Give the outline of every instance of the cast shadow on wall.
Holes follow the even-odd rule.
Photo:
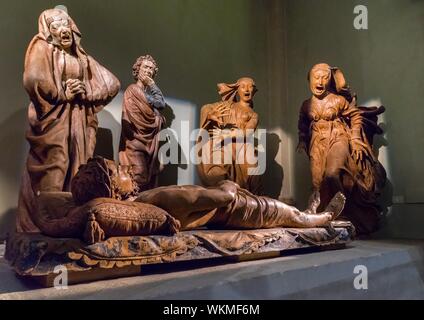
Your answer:
[[[266,170],[262,177],[264,188],[264,195],[275,199],[279,199],[283,183],[284,175],[284,170],[282,166],[275,161],[276,157],[280,149],[281,140],[279,136],[275,133],[267,133],[266,136]]]
[[[103,110],[99,116],[101,126],[98,127],[96,145],[94,155],[101,156],[108,159],[113,159],[118,162],[119,145],[121,130],[121,125],[109,111]],[[161,186],[178,184],[178,168],[187,169],[187,164],[174,164],[170,163],[165,165],[159,176],[159,185]],[[166,105],[165,109],[160,112],[166,119],[163,129],[171,128],[171,126],[175,118],[175,114],[170,106]],[[167,141],[161,141],[160,146],[161,148],[165,143],[169,143],[174,146],[177,146],[180,157],[179,163],[188,163],[180,158],[185,156],[184,155],[177,138],[170,134],[168,136]]]
[[[381,210],[380,230],[386,224],[386,220],[388,216],[390,207],[393,205],[393,185],[388,176],[387,178],[386,183],[383,189],[380,197],[378,200],[378,204]],[[389,144],[387,139],[386,139],[385,135],[389,129],[390,129],[386,123],[382,122],[378,123],[379,127],[383,130],[384,134],[375,136],[373,141],[373,145],[374,151],[377,157],[380,158],[381,150],[383,148],[388,148]],[[386,174],[389,175],[390,168],[391,167],[386,167]],[[387,162],[387,166],[390,164]]]
[[[15,220],[20,183],[22,172],[24,165],[28,148],[25,138],[25,131],[27,127],[27,108],[22,108],[13,114],[0,124],[0,143],[3,152],[0,158],[0,200],[2,208],[0,211],[0,239],[4,238],[7,232],[13,229],[13,225]]]
[[[166,142],[176,147],[178,151],[178,157],[179,159],[178,164],[171,163],[163,165],[163,169],[159,175],[159,186],[176,185],[178,184],[178,168],[187,169],[187,159],[183,159],[184,155],[180,144],[177,138],[172,134],[167,134],[167,141],[160,141],[160,150]],[[166,106],[162,111],[161,109],[161,114],[165,117],[166,121],[164,125],[163,129],[170,129],[172,124],[176,117],[174,112],[172,108],[167,103]],[[170,152],[170,149],[167,150],[166,158],[169,158],[170,154],[167,152]]]
[[[99,127],[97,133],[96,137],[97,137],[96,145],[94,153],[94,155],[101,156],[107,159],[114,159],[113,137],[112,131],[111,129]]]
[[[117,160],[117,153],[119,146],[119,142],[121,131],[121,125],[113,116],[109,111],[103,110],[99,116],[101,119],[102,127],[99,127],[97,132],[96,139],[96,145],[94,155],[101,156],[107,159]]]

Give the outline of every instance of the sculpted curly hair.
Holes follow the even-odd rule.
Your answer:
[[[93,199],[104,197],[108,198],[112,197],[111,181],[107,164],[105,159],[100,157],[96,157],[88,160],[87,164],[81,165],[76,175],[72,180],[71,188],[71,192],[74,200],[77,205],[81,205]]]
[[[119,200],[124,200],[137,194],[139,190],[137,184],[133,178],[133,173],[131,167],[127,166],[117,166],[113,161],[97,156],[88,160],[87,164],[81,165],[71,184],[71,192],[74,200],[77,205],[81,205],[95,198],[111,198]],[[130,183],[123,189],[119,182],[119,175],[124,172],[129,177]]]
[[[139,71],[142,63],[145,60],[152,62],[155,66],[154,74],[156,75],[159,69],[156,62],[152,56],[150,55],[139,56],[134,64],[132,69],[132,73],[135,80],[138,80]]]

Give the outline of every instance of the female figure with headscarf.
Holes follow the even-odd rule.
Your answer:
[[[93,154],[96,142],[96,134],[98,123],[96,114],[104,108],[118,93],[120,84],[117,78],[85,52],[80,43],[81,34],[74,22],[67,13],[59,9],[51,9],[43,12],[39,18],[39,33],[31,40],[26,55],[23,82],[31,102],[28,109],[29,128],[26,135],[30,147],[23,179],[18,210],[17,231],[34,232],[38,231],[31,218],[34,202],[34,195],[42,191],[68,191],[72,179],[81,164],[85,163]]]
[[[197,167],[200,178],[206,186],[213,186],[224,180],[230,180],[235,182],[242,188],[246,189],[255,194],[262,194],[262,187],[259,175],[252,174],[258,165],[255,161],[257,153],[254,146],[253,139],[249,139],[257,128],[258,124],[258,115],[253,109],[253,98],[257,90],[253,79],[245,77],[232,84],[218,83],[219,94],[222,98],[221,102],[206,105],[201,108],[200,128],[207,132],[208,141],[202,141],[202,147],[199,153],[201,157],[201,162]]]
[[[161,167],[158,159],[159,143],[159,134],[165,123],[165,119],[160,111],[164,109],[166,105],[162,92],[153,80],[159,70],[156,62],[152,56],[148,55],[144,55],[139,57],[133,66],[133,75],[136,82],[128,87],[125,92],[122,109],[122,128],[120,142],[119,157],[119,161],[121,165],[131,166],[140,191],[150,189],[156,187],[158,183],[158,177]]]
[[[379,210],[376,204],[376,200],[385,182],[386,177],[384,169],[374,154],[372,149],[373,135],[382,133],[382,129],[377,124],[377,116],[385,111],[384,107],[357,107],[355,97],[347,86],[343,73],[337,68],[333,68],[323,63],[313,66],[308,76],[312,97],[304,102],[301,108],[298,125],[299,133],[299,141],[298,150],[306,152],[309,156],[314,194],[311,198],[325,206],[336,193],[340,191],[346,195],[347,203],[343,216],[353,222],[359,233],[368,233],[374,231],[378,224]]]

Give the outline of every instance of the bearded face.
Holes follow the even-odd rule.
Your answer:
[[[75,202],[79,205],[81,205],[93,199],[103,197],[124,200],[137,193],[137,185],[133,179],[131,168],[130,166],[117,166],[114,161],[108,160],[100,157],[96,157],[89,160],[87,164],[80,166],[78,173],[75,176],[72,181],[71,191]]]
[[[137,191],[137,186],[134,181],[131,166],[123,166],[121,165],[117,166],[114,162],[110,160],[106,160],[106,165],[107,165],[110,178],[113,197],[119,199],[123,200],[136,193]]]
[[[74,200],[76,204],[81,205],[93,199],[105,197],[110,198],[112,195],[108,173],[104,165],[97,163],[93,161],[89,161],[87,164],[80,166],[79,171],[72,180],[71,189],[72,195]]]

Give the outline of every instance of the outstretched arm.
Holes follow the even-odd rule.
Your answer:
[[[343,103],[342,115],[350,122],[350,127],[351,131],[350,142],[353,158],[360,164],[364,162],[368,158],[372,158],[372,151],[366,138],[365,134],[363,130],[363,117],[360,109],[356,106],[349,103],[346,99],[342,98],[343,99],[342,103]]]

